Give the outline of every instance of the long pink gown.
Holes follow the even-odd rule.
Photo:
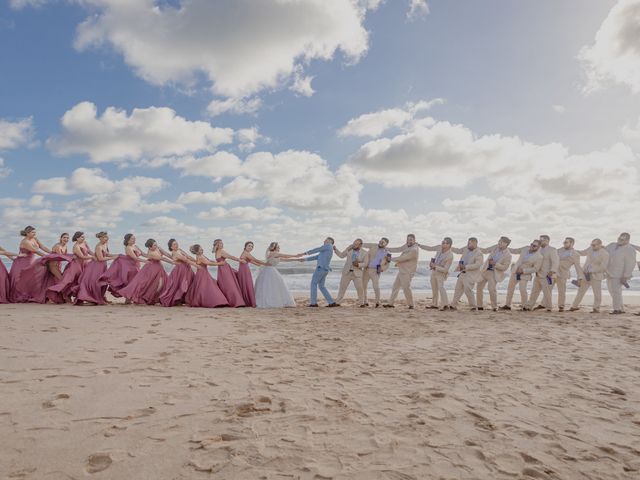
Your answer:
[[[79,279],[79,287],[76,299],[76,303],[85,302],[91,302],[99,305],[103,305],[107,303],[105,297],[107,286],[99,281],[100,277],[107,271],[107,261],[93,260],[87,263]]]
[[[0,259],[0,304],[5,304],[10,303],[10,283],[9,274],[3,262]]]
[[[185,297],[194,279],[194,274],[189,264],[181,262],[174,267],[169,276],[167,285],[160,297],[160,304],[165,307],[170,307],[185,303]]]
[[[242,307],[246,306],[238,280],[237,276],[232,268],[229,264],[225,263],[222,265],[218,266],[217,283],[227,300],[230,307]],[[221,257],[215,260],[222,263],[225,259]]]
[[[140,264],[132,258],[126,254],[124,255],[119,255],[111,264],[107,270],[99,279],[100,285],[102,286],[106,286],[112,295],[118,298],[122,296],[120,291],[130,283],[140,270]],[[135,255],[140,256],[138,250]]]
[[[60,280],[55,277],[49,268],[49,263],[57,263],[61,272],[63,270],[61,264],[70,262],[74,259],[72,255],[59,253],[50,253],[39,258],[30,266],[22,272],[21,277],[17,283],[17,289],[28,294],[28,302],[44,304],[47,300],[47,291],[49,287],[57,284]]]
[[[241,263],[238,268],[237,274],[237,278],[240,288],[245,305],[255,308],[256,306],[256,300],[255,295],[254,284],[250,268],[248,263]]]
[[[10,279],[9,296],[10,302],[15,303],[21,303],[28,302],[32,294],[31,287],[34,282],[31,282],[34,273],[29,273],[30,267],[38,260],[38,256],[28,249],[20,248],[20,256],[14,259],[9,274]]]
[[[132,302],[137,304],[154,305],[158,302],[161,294],[165,286],[168,282],[168,276],[159,260],[155,260],[149,259],[127,286],[120,291],[121,295]]]
[[[70,263],[64,270],[62,278],[55,284],[47,288],[46,293],[47,299],[56,304],[69,303],[73,303],[73,298],[77,295],[79,288],[79,280],[82,273],[88,260],[81,259],[74,255],[73,259]],[[83,244],[80,249],[85,257],[89,252],[89,248]]]
[[[194,277],[194,279],[185,297],[186,303],[191,307],[211,308],[228,306],[229,304],[225,296],[219,287],[217,282],[211,275],[206,265],[200,265]]]

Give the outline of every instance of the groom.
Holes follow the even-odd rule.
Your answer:
[[[313,274],[311,282],[310,303],[309,307],[318,307],[317,298],[317,290],[319,288],[327,302],[329,307],[336,307],[338,306],[325,286],[325,281],[328,274],[331,269],[330,264],[333,253],[334,238],[327,237],[322,246],[307,251],[299,256],[307,256],[304,261],[317,261],[317,266]],[[317,254],[308,258],[308,255]]]

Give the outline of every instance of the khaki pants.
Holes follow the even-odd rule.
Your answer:
[[[336,299],[336,303],[340,303],[343,299],[347,289],[350,283],[353,282],[356,289],[357,294],[358,298],[358,304],[361,305],[365,303],[363,294],[362,277],[360,276],[356,276],[355,272],[347,272],[342,274],[338,294]]]
[[[444,275],[438,272],[432,271],[431,276],[432,302],[432,306],[438,307],[438,306],[442,307],[448,305],[448,296],[446,290],[444,286],[446,279]]]
[[[375,300],[376,304],[380,304],[380,292],[379,283],[380,275],[377,273],[375,268],[368,267],[364,270],[362,279],[363,291],[363,304],[368,302],[367,298],[369,279],[372,282],[375,295]]]
[[[547,280],[546,275],[540,276],[536,274],[531,292],[531,296],[527,305],[529,308],[533,308],[534,304],[537,300],[539,295],[542,291],[543,295],[542,305],[547,309],[552,309],[552,285],[549,285]]]
[[[409,306],[414,306],[413,297],[411,287],[411,282],[414,275],[413,273],[405,273],[399,272],[396,277],[392,287],[392,291],[389,300],[388,304],[393,305],[401,288],[403,290],[406,301]]]
[[[558,277],[556,284],[557,284],[558,294],[558,307],[564,309],[566,302],[566,296],[567,284],[568,278],[564,278]]]
[[[613,310],[621,311],[625,310],[624,309],[622,294],[622,284],[620,278],[607,278],[607,284],[608,290],[612,299]]]
[[[585,294],[591,286],[594,297],[593,309],[599,309],[601,305],[602,299],[602,280],[597,280],[593,279],[589,281],[582,279],[578,292],[572,305],[572,308],[577,308],[580,304],[583,299]]]
[[[529,280],[521,279],[523,280],[517,280],[517,277],[515,273],[512,273],[509,279],[506,300],[505,305],[510,307],[512,303],[516,285],[519,287],[520,297],[522,306],[525,306],[528,300],[527,283],[528,285]]]
[[[497,282],[495,278],[495,271],[485,270],[482,274],[481,280],[478,282],[477,287],[476,295],[477,307],[483,307],[483,291],[486,285],[488,287],[489,295],[490,297],[491,307],[496,310],[497,306]]]
[[[461,273],[457,280],[454,293],[453,299],[450,306],[456,307],[463,293],[466,295],[468,301],[471,308],[476,308],[476,301],[475,296],[473,291],[474,283],[469,277],[467,273]]]

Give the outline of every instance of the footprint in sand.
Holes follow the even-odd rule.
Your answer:
[[[127,356],[128,355],[127,352],[116,352],[118,353],[114,353],[113,357],[116,358],[123,358]]]
[[[136,338],[132,338],[134,339],[130,339],[123,342],[126,344],[132,344],[139,340]]]
[[[89,456],[87,460],[85,468],[87,473],[91,474],[96,473],[102,471],[106,469],[112,464],[112,460],[109,454],[103,453],[97,453]]]

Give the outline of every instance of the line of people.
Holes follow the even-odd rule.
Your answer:
[[[594,239],[587,249],[575,250],[575,239],[567,236],[561,248],[551,247],[549,235],[542,235],[527,246],[512,249],[509,237],[500,237],[497,244],[484,248],[479,247],[477,238],[471,237],[464,248],[454,248],[451,237],[445,237],[440,245],[430,246],[417,243],[415,234],[408,234],[404,246],[391,248],[385,236],[376,244],[357,239],[343,251],[336,248],[331,237],[326,238],[323,246],[300,255],[319,253],[315,256],[306,259],[319,261],[311,283],[310,307],[317,307],[317,289],[321,291],[330,307],[339,306],[350,284],[354,283],[360,307],[368,307],[368,286],[371,281],[375,295],[375,307],[393,308],[399,293],[402,289],[409,308],[414,309],[414,303],[411,282],[417,270],[420,248],[435,255],[429,262],[432,301],[427,309],[456,310],[464,294],[472,310],[484,310],[483,293],[488,290],[491,310],[498,311],[497,285],[502,282],[510,271],[506,302],[500,309],[511,310],[515,288],[519,289],[523,311],[540,310],[553,311],[552,290],[555,285],[558,290],[558,311],[565,312],[567,283],[571,278],[571,269],[575,272],[578,292],[568,311],[577,311],[587,291],[592,289],[594,300],[592,312],[599,313],[602,301],[602,281],[606,280],[613,306],[612,314],[624,313],[622,287],[629,288],[629,281],[636,264],[636,253],[640,247],[630,244],[630,233],[621,233],[616,241],[605,247],[601,239]],[[338,295],[335,301],[324,285],[333,253],[346,260],[342,272]],[[381,304],[379,278],[392,262],[397,266],[397,273],[388,302]],[[457,278],[453,297],[450,303],[444,286],[454,264],[454,254],[461,255],[453,271]],[[512,264],[512,255],[518,255],[518,260]],[[529,295],[528,282],[533,282]],[[587,258],[581,265],[581,255]],[[536,306],[541,293],[542,301]]]

